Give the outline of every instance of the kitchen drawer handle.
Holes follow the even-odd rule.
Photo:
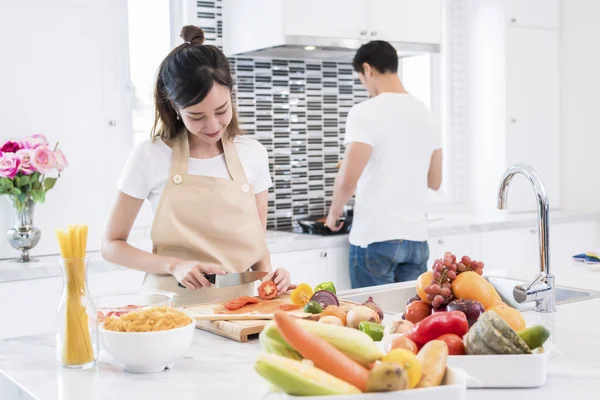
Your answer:
[[[438,244],[443,245],[444,244],[444,240],[442,239],[438,239]]]
[[[512,18],[511,21],[511,23],[516,23],[517,19],[516,21],[516,18]]]
[[[377,31],[371,31],[371,36],[376,36],[377,35]]]
[[[360,32],[360,35],[365,35],[368,33],[366,32],[368,31],[364,30]]]
[[[327,252],[321,252],[320,255],[321,258],[326,258],[327,256]]]

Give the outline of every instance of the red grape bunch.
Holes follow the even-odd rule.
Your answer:
[[[458,274],[467,271],[473,271],[481,275],[483,271],[484,262],[472,260],[467,256],[463,256],[461,260],[457,264],[457,257],[450,252],[446,252],[443,258],[436,259],[432,268],[433,274],[433,279],[430,285],[424,288],[428,300],[434,308],[439,308],[453,300],[454,298],[452,291],[452,283]]]

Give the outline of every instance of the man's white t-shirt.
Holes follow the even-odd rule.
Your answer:
[[[349,240],[352,245],[364,247],[372,243],[393,240],[427,241],[428,237],[426,217],[426,211],[428,184],[427,178],[431,157],[434,150],[441,148],[441,130],[439,119],[419,101],[411,95],[407,94],[384,92],[366,101],[353,106],[348,115],[346,125],[345,146],[355,142],[365,143],[372,146],[372,154],[358,182],[355,198],[354,215]]]
[[[118,189],[122,192],[137,199],[148,199],[155,216],[161,194],[169,177],[171,165],[172,149],[160,139],[145,141],[135,147],[130,153],[124,169],[118,183]],[[254,139],[237,136],[234,141],[241,163],[246,175],[256,194],[270,189],[272,182],[269,171],[268,155],[264,146]],[[188,168],[189,174],[217,177],[231,180],[225,161],[224,155],[220,154],[219,156],[207,159],[200,159],[190,158]]]

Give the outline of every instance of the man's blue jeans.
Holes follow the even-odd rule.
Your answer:
[[[352,288],[359,288],[415,280],[427,269],[427,263],[429,256],[429,247],[427,242],[421,242],[402,240],[395,240],[373,243],[364,248],[352,245],[350,249],[350,277]]]

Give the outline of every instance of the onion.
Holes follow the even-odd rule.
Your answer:
[[[347,326],[356,329],[358,329],[360,322],[365,321],[379,323],[381,322],[378,313],[374,310],[366,306],[359,305],[350,309],[347,315]]]
[[[327,290],[320,290],[315,292],[309,301],[315,301],[319,303],[324,310],[329,305],[339,306],[339,301],[335,294]]]
[[[374,302],[373,297],[370,296],[367,301],[362,304],[363,305],[368,307],[372,309],[378,313],[380,320],[383,320],[384,316],[382,309]]]
[[[385,327],[384,331],[384,335],[399,334],[404,334],[410,331],[414,325],[412,322],[402,319],[402,314],[397,314],[394,318],[392,322]]]

